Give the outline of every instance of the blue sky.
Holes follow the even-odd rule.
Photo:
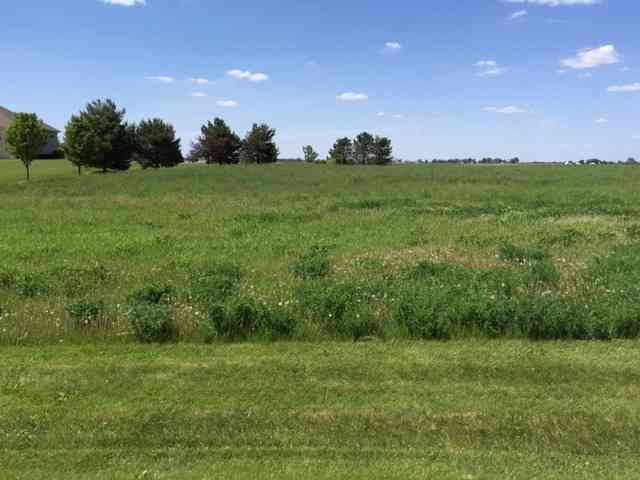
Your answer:
[[[527,161],[572,160],[594,156],[615,161],[640,156],[640,2],[633,0],[438,0],[379,2],[368,0],[289,0],[271,1],[235,0],[25,0],[5,2],[0,35],[0,104],[16,111],[34,111],[61,131],[70,116],[92,99],[110,97],[127,109],[130,121],[157,116],[172,122],[187,147],[204,121],[222,115],[242,136],[253,122],[268,122],[276,128],[282,156],[301,156],[301,145],[312,144],[324,155],[337,137],[354,135],[363,130],[392,137],[396,157],[409,159],[443,157],[518,156]]]

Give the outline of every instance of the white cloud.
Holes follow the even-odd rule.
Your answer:
[[[193,97],[200,98],[207,97],[207,94],[204,92],[195,92],[190,95]]]
[[[240,80],[248,80],[254,82],[259,82],[268,80],[269,76],[263,73],[257,72],[259,73],[254,73],[249,71],[245,71],[238,69],[228,70],[227,75]]]
[[[520,10],[515,12],[510,16],[511,21],[512,20],[514,20],[525,17],[528,15],[528,11],[526,10]]]
[[[346,92],[337,96],[337,101],[348,102],[363,102],[369,99],[368,95],[361,93],[350,92]]]
[[[396,51],[402,49],[402,45],[398,42],[386,42],[385,44],[385,48],[389,50],[393,50]]]
[[[168,84],[171,83],[175,82],[175,80],[173,77],[165,76],[147,76],[146,79],[149,80],[155,81]]]
[[[556,70],[556,73],[560,75],[563,75],[567,73],[567,71],[563,69],[560,69]]]
[[[616,85],[608,87],[608,92],[615,93],[640,92],[640,82],[630,84],[622,85]]]
[[[620,71],[624,73],[624,72],[628,72],[632,69],[628,66],[625,66],[620,69]]]
[[[566,59],[561,62],[564,67],[575,69],[587,69],[599,67],[599,66],[615,64],[620,62],[620,56],[613,45],[607,45],[592,49],[585,49],[577,52],[577,56]]]
[[[146,5],[146,0],[102,0],[103,3],[122,6],[131,7],[138,5]]]
[[[393,118],[398,119],[404,119],[404,115],[400,114],[395,114],[394,113]]]
[[[217,102],[218,106],[226,108],[234,108],[239,106],[239,103],[235,101],[231,100],[221,100]]]
[[[591,5],[595,5],[601,3],[601,0],[503,0],[507,3],[528,4],[554,7],[565,6]]]
[[[209,80],[205,78],[190,78],[186,80],[188,81],[187,82],[198,85],[206,85],[210,83],[210,80]]]
[[[521,108],[516,106],[509,106],[505,107],[484,107],[484,111],[488,112],[504,114],[518,114],[527,113],[527,110]]]
[[[491,76],[499,76],[504,74],[507,70],[507,68],[503,67],[496,67],[484,71],[477,74],[482,77]]]
[[[604,124],[608,123],[608,119],[603,117],[599,118],[596,121],[597,124]]]
[[[382,117],[383,117],[387,114],[385,112],[381,111],[377,113],[377,116]]]
[[[504,74],[508,69],[499,65],[495,60],[479,60],[474,66],[484,69],[478,73],[478,76],[484,77],[491,76],[499,76]]]

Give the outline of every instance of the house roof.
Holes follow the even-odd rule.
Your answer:
[[[8,127],[8,126],[15,118],[16,114],[13,112],[1,106],[0,107],[0,129],[4,129]],[[50,126],[45,123],[45,127],[54,132],[58,133],[59,131],[55,128]]]

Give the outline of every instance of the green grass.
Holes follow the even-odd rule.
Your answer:
[[[640,429],[638,341],[640,334],[640,168],[608,168],[407,166],[384,168],[343,168],[301,165],[226,168],[186,166],[171,170],[77,175],[66,162],[37,161],[29,184],[17,161],[0,161],[0,479],[289,479],[418,479],[600,479],[640,477]],[[176,327],[179,341],[162,346],[136,343],[129,317],[136,319],[140,338],[173,338]],[[529,342],[520,338],[611,339],[607,342]],[[417,343],[410,338],[450,340]]]
[[[640,324],[638,269],[621,270],[608,255],[639,261],[640,169],[631,167],[577,168],[518,166],[486,167],[432,166],[401,166],[386,168],[339,168],[327,166],[283,165],[252,167],[215,167],[185,166],[173,170],[77,175],[65,161],[39,161],[34,164],[34,180],[25,182],[19,162],[0,162],[0,307],[4,312],[0,334],[1,343],[45,341],[76,336],[126,336],[130,331],[126,303],[131,294],[150,285],[169,286],[176,292],[171,305],[182,339],[194,339],[211,303],[225,303],[238,298],[276,308],[285,307],[298,324],[293,338],[311,340],[372,334],[394,338],[437,334],[445,337],[496,336],[559,338],[637,337]],[[427,301],[438,324],[407,329],[397,304],[404,299],[406,310],[424,309]],[[105,305],[97,327],[80,329],[69,313],[78,304]],[[220,292],[219,279],[206,277],[214,264],[240,269],[241,281]],[[366,325],[337,326],[326,320],[338,302],[346,302],[345,316],[367,317]],[[546,321],[548,311],[569,319],[567,325],[553,329],[544,322],[533,332],[528,319],[537,316]],[[513,305],[513,323],[495,326],[495,306]],[[407,273],[423,262],[433,264],[438,274],[414,278]]]
[[[4,348],[0,377],[0,476],[4,479],[100,479],[123,478],[181,479],[224,478],[338,478],[549,479],[636,478],[640,473],[640,423],[638,343],[625,342],[572,344],[471,341],[446,343],[283,344],[208,346],[183,344],[167,347],[106,344]]]

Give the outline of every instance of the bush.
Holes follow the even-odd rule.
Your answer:
[[[382,322],[376,316],[370,306],[366,305],[364,306],[348,308],[340,323],[336,325],[336,333],[342,337],[348,338],[357,341],[375,337],[384,337],[384,332]]]
[[[65,295],[69,297],[75,297],[84,296],[88,293],[105,284],[109,277],[109,272],[105,266],[97,263],[96,265],[88,267],[74,267],[65,265],[55,268],[49,272],[52,284]]]
[[[260,336],[271,339],[289,338],[295,333],[295,320],[283,309],[272,309],[249,300],[239,300],[227,307],[220,305],[212,305],[209,310],[209,323],[205,331],[205,341],[211,341],[217,337],[232,341],[240,341],[256,336]]]
[[[408,276],[414,280],[426,280],[437,279],[441,281],[458,281],[469,277],[469,273],[465,267],[458,265],[446,263],[441,263],[430,261],[422,261],[410,270]]]
[[[546,260],[549,256],[545,250],[531,247],[521,247],[508,243],[500,247],[499,253],[499,257],[504,260],[514,263],[526,263]]]
[[[203,270],[192,274],[190,281],[190,294],[195,300],[207,303],[214,304],[223,301],[229,297],[237,294],[242,276],[241,270],[237,265],[228,263],[214,264]]]
[[[414,338],[429,340],[446,340],[452,337],[452,327],[447,308],[446,301],[446,295],[436,289],[427,291],[423,290],[415,290],[413,294],[405,294],[399,301],[394,313],[394,317],[397,324],[405,328],[410,336]]]
[[[174,294],[174,288],[168,285],[149,285],[133,292],[128,298],[129,303],[138,304],[138,303],[159,304],[166,300]]]
[[[104,312],[104,303],[101,301],[95,302],[88,301],[84,302],[72,303],[66,305],[66,309],[71,318],[73,319],[75,327],[80,328],[95,326],[98,321]]]
[[[177,339],[177,329],[174,323],[171,308],[165,305],[159,305],[147,303],[140,303],[133,305],[129,313],[129,319],[135,338],[142,343],[164,343]]]
[[[292,274],[297,277],[305,280],[310,279],[315,279],[325,277],[331,272],[331,264],[328,257],[328,249],[325,247],[317,246],[313,246],[305,253],[297,259],[291,267]]]
[[[546,285],[555,286],[560,282],[560,274],[554,264],[549,260],[537,261],[530,266],[530,278],[535,283],[541,283]]]
[[[14,270],[4,269],[0,271],[0,288],[14,292],[19,296],[31,298],[47,293],[49,289],[48,287],[48,283],[42,275],[28,272],[20,273]]]
[[[49,289],[48,286],[48,282],[41,275],[28,273],[24,273],[19,275],[15,278],[14,285],[14,289],[17,294],[24,297],[32,298],[47,293]]]

